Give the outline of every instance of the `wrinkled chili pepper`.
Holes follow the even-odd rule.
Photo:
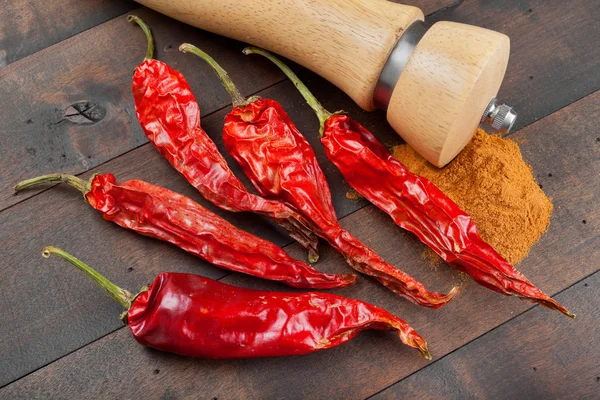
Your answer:
[[[143,30],[146,35],[148,43],[146,58],[134,71],[132,89],[135,102],[137,118],[146,135],[164,158],[179,172],[208,200],[220,208],[235,212],[253,212],[270,218],[285,229],[291,236],[309,251],[308,260],[312,262],[318,261],[318,238],[308,227],[302,216],[295,210],[279,201],[265,199],[249,192],[229,168],[226,161],[219,152],[215,144],[200,126],[200,111],[195,98],[187,82],[181,73],[172,69],[166,64],[153,58],[153,39],[149,28],[142,20],[134,16],[129,16],[128,21],[137,23]]]
[[[171,243],[186,251],[222,268],[288,284],[294,287],[320,289],[349,286],[357,279],[355,275],[338,275],[321,273],[307,264],[292,258],[276,245],[237,228],[217,215],[207,210],[189,198],[167,189],[135,179],[118,184],[113,174],[94,175],[88,182],[71,175],[61,174],[51,174],[24,181],[15,186],[16,192],[41,183],[64,182],[74,187],[83,193],[85,200],[107,220],[111,221],[122,227],[133,230],[141,234]]]
[[[325,110],[312,94],[293,72],[272,54],[256,48],[246,48],[244,54],[258,53],[272,60],[292,81],[316,113],[320,122],[320,136],[327,156],[336,166],[350,186],[382,210],[390,215],[396,224],[414,234],[453,267],[468,274],[479,284],[497,292],[518,297],[574,317],[572,313],[542,292],[483,240],[470,216],[432,183],[423,177],[413,174],[400,162],[391,156],[387,149],[365,128],[342,112],[331,113]]]
[[[227,150],[241,166],[244,172],[263,196],[282,200],[298,209],[310,223],[315,233],[327,240],[332,246],[342,253],[350,266],[358,271],[374,277],[391,290],[417,304],[433,308],[438,308],[444,305],[458,293],[458,287],[453,288],[448,295],[428,291],[420,282],[386,262],[372,250],[340,226],[334,211],[328,185],[311,147],[290,120],[280,104],[273,100],[256,98],[244,100],[224,70],[209,56],[198,48],[189,44],[182,44],[180,50],[194,53],[210,64],[224,83],[224,86],[232,96],[234,108],[225,118],[223,138]]]
[[[238,288],[198,275],[179,273],[160,273],[151,285],[146,286],[136,295],[117,286],[86,264],[69,254],[57,248],[49,246],[43,249],[43,256],[57,255],[68,261],[82,271],[126,310],[121,318],[129,326],[136,341],[143,345],[186,356],[221,359],[300,355],[334,347],[350,340],[363,329],[395,330],[403,343],[419,350],[425,359],[431,359],[425,340],[405,321],[380,308],[364,302],[330,294],[270,292]]]

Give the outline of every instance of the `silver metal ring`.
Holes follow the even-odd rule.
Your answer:
[[[374,93],[374,103],[376,107],[386,111],[388,106],[395,86],[411,55],[417,45],[429,28],[423,21],[416,21],[407,28],[398,41],[389,56],[377,82]]]

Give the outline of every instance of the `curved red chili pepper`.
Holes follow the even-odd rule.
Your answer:
[[[229,168],[226,161],[219,152],[215,144],[200,126],[200,111],[195,98],[187,82],[181,73],[172,69],[166,64],[153,58],[153,45],[151,31],[138,17],[130,16],[129,20],[140,25],[146,34],[149,46],[146,58],[134,71],[132,89],[135,102],[137,118],[147,137],[176,170],[180,172],[204,197],[220,208],[235,212],[254,212],[270,218],[289,232],[287,233],[309,251],[309,261],[316,262],[318,258],[318,239],[307,226],[306,221],[297,211],[278,201],[265,199],[249,192]]]
[[[89,183],[71,175],[56,174],[30,179],[19,184],[14,188],[18,191],[41,183],[64,182],[80,190],[89,204],[102,214],[103,218],[144,235],[171,243],[186,251],[222,268],[284,283],[293,287],[323,289],[348,286],[356,281],[356,276],[347,274],[343,275],[327,274],[317,271],[308,264],[294,259],[276,245],[237,228],[217,215],[207,210],[187,197],[167,189],[135,179],[118,184],[113,174],[94,175]]]
[[[396,224],[413,233],[453,267],[468,274],[478,283],[492,290],[507,295],[514,295],[568,315],[574,317],[568,310],[542,292],[483,240],[470,216],[433,184],[426,179],[412,173],[401,163],[392,157],[384,146],[364,127],[344,114],[327,112],[293,72],[273,56],[259,49],[251,48],[248,53],[255,52],[266,56],[277,64],[294,83],[317,114],[321,124],[321,139],[327,156],[336,166],[350,186],[378,207],[390,215]]]
[[[154,282],[135,296],[115,285],[86,264],[61,250],[53,247],[47,247],[42,251],[45,258],[54,253],[65,259],[84,272],[127,310],[122,317],[129,327],[136,341],[146,346],[186,356],[221,359],[300,355],[334,347],[351,339],[363,329],[395,330],[403,343],[419,350],[425,358],[431,359],[425,340],[403,320],[380,308],[364,302],[330,294],[269,292],[238,288],[197,275],[178,273],[161,273],[155,278]]]
[[[374,277],[394,292],[417,304],[437,309],[452,299],[459,292],[457,286],[447,295],[428,291],[420,282],[386,262],[372,250],[340,226],[333,208],[330,191],[325,177],[309,144],[296,128],[280,105],[276,101],[268,99],[249,99],[237,105],[241,97],[223,70],[205,53],[191,45],[185,44],[180,46],[180,50],[192,52],[207,61],[226,83],[226,87],[232,94],[234,101],[234,108],[225,118],[223,137],[226,148],[238,163],[259,192],[263,196],[282,200],[298,209],[311,224],[314,232],[325,239],[335,248],[342,253],[350,266],[361,272]]]

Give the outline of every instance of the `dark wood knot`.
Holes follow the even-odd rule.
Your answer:
[[[90,125],[96,123],[103,119],[106,115],[106,109],[102,106],[96,103],[89,101],[81,101],[72,104],[64,110],[63,120],[64,119],[76,124]]]

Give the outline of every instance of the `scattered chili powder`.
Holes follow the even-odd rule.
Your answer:
[[[346,193],[346,198],[353,200],[358,200],[364,198],[361,194],[357,192],[353,189],[351,187]]]
[[[393,156],[400,161],[412,172],[428,179],[439,188],[470,215],[478,228],[483,239],[490,244],[506,259],[512,264],[516,264],[528,255],[530,248],[548,228],[553,207],[551,201],[539,187],[533,175],[531,167],[523,160],[519,147],[514,141],[490,135],[480,128],[467,146],[446,168],[440,169],[430,164],[408,145],[393,146]]]

